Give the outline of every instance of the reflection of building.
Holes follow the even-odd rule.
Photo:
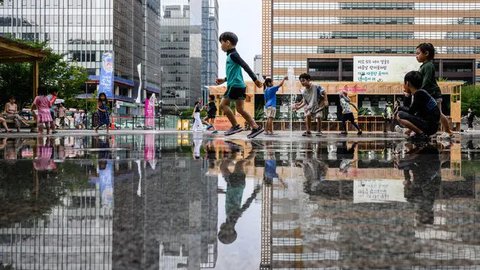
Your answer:
[[[8,228],[0,228],[0,260],[4,265],[13,264],[13,269],[66,269],[70,267],[89,269],[111,269],[112,219],[112,209],[101,206],[101,196],[99,186],[94,186],[78,192],[73,192],[63,197],[61,205],[52,207],[46,217],[32,218],[19,222]],[[19,211],[28,211],[28,216],[35,216],[35,211],[28,209],[19,209]],[[38,205],[37,207],[41,208],[46,206]]]
[[[360,127],[365,131],[383,131],[384,120],[381,115],[388,101],[392,103],[396,100],[403,99],[403,86],[399,83],[394,83],[380,82],[376,83],[334,82],[312,82],[320,85],[326,89],[329,102],[328,115],[332,115],[332,121],[323,121],[322,128],[324,130],[336,131],[340,129],[340,123],[341,109],[338,95],[339,91],[344,89],[348,91],[352,102],[359,108],[368,109],[368,114],[358,116],[357,111],[353,111],[358,117]],[[459,127],[461,116],[460,88],[462,83],[458,82],[439,82],[443,95],[443,110],[446,115],[450,116],[452,124]],[[298,98],[300,86],[299,82],[295,82],[294,89],[290,89],[287,82],[277,93],[277,114],[274,123],[274,130],[280,130],[289,129],[290,115],[290,101],[291,97]],[[253,82],[247,82],[247,96],[245,102],[245,109],[252,115],[256,115],[256,112],[263,111],[264,103],[264,90],[254,86]],[[304,118],[301,110],[293,114],[293,129],[301,129],[303,126]],[[221,97],[225,92],[225,86],[210,86],[210,93]],[[216,123],[225,122],[226,117],[221,114],[215,119]],[[240,124],[244,123],[243,117],[238,116],[237,120]],[[266,119],[256,119],[261,121]],[[323,117],[327,118],[327,114]]]
[[[162,69],[162,97],[165,106],[176,105],[180,107],[192,106],[197,99],[204,96],[203,86],[214,83],[217,75],[218,65],[218,5],[217,1],[196,0],[194,1],[177,1],[162,3],[161,18],[160,42]]]
[[[112,253],[114,268],[131,269],[187,269],[213,268],[216,262],[217,252],[217,181],[205,175],[204,161],[180,157],[173,153],[163,153],[161,161],[156,166],[155,170],[142,166],[141,171],[141,177],[136,173],[132,173],[122,180],[115,179],[115,196],[123,199],[115,201]],[[120,165],[122,170],[133,170],[127,166]],[[133,171],[137,171],[134,165]]]
[[[316,150],[318,160],[329,164],[327,176],[322,180],[316,179],[319,185],[306,185],[308,178],[303,181],[296,176],[303,174],[289,165],[285,167],[277,167],[280,181],[274,180],[272,185],[263,185],[262,208],[262,257],[260,269],[292,268],[301,269],[338,267],[343,268],[384,268],[401,265],[405,268],[428,267],[439,269],[446,266],[466,264],[477,265],[480,261],[477,255],[479,248],[479,235],[470,229],[479,213],[475,210],[476,192],[475,180],[467,180],[460,177],[459,163],[461,150],[457,145],[453,145],[452,152],[439,153],[444,158],[437,159],[438,165],[442,164],[442,181],[436,190],[425,189],[423,196],[430,196],[429,192],[438,192],[436,199],[430,201],[434,217],[432,225],[424,226],[420,224],[418,203],[414,201],[405,202],[393,201],[354,203],[354,185],[361,182],[363,177],[379,183],[385,183],[385,179],[398,182],[402,188],[404,176],[397,176],[392,157],[388,155],[391,148],[383,142],[373,143],[360,142],[353,152],[347,155],[339,143],[331,147],[321,142]],[[358,163],[349,168],[351,175],[338,172],[342,158],[358,159]],[[361,174],[373,168],[383,168],[387,173],[380,175],[374,172]],[[290,159],[308,162],[307,158],[291,152]],[[294,149],[310,149],[301,145],[294,145]],[[434,158],[427,155],[423,162],[429,162]],[[255,171],[256,177],[262,177],[262,170]],[[328,156],[331,151],[337,152],[339,156]],[[403,188],[398,195],[404,196]]]
[[[312,72],[316,80],[338,80],[351,81],[353,68],[351,62],[353,55],[375,54],[380,55],[414,55],[416,46],[420,43],[427,42],[433,43],[438,52],[437,59],[441,59],[438,71],[440,76],[455,80],[480,81],[480,35],[478,31],[480,3],[472,1],[461,1],[457,0],[446,2],[428,0],[422,1],[349,1],[297,1],[263,0],[263,36],[262,54],[264,58],[263,75],[273,76],[274,80],[280,80],[287,72],[288,67],[294,67],[296,76],[304,72]]]
[[[116,0],[92,1],[72,0],[28,1],[12,0],[0,4],[0,34],[26,40],[47,41],[49,46],[57,53],[65,54],[66,59],[86,68],[90,76],[88,92],[92,93],[99,79],[102,54],[108,51],[113,51],[115,55],[114,74],[116,99],[127,103],[119,109],[119,113],[127,113],[131,110],[128,106],[137,95],[136,89],[139,83],[139,77],[137,71],[137,64],[143,64],[142,75],[144,89],[150,92],[159,92],[160,70],[158,45],[159,33],[159,17],[160,7],[159,0],[137,1]]]

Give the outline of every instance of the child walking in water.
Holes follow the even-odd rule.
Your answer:
[[[37,122],[38,134],[43,134],[44,124],[47,130],[47,134],[51,134],[51,128],[53,120],[50,111],[50,107],[51,107],[49,98],[47,96],[47,89],[43,86],[38,87],[38,96],[34,100],[31,109],[34,116]],[[37,109],[37,112],[35,113],[34,109]]]
[[[264,131],[263,127],[257,124],[249,113],[244,108],[244,101],[246,97],[246,85],[243,79],[242,70],[243,69],[247,72],[258,88],[262,87],[263,85],[257,78],[255,74],[240,56],[236,49],[238,38],[233,32],[225,32],[220,35],[219,40],[222,50],[227,53],[226,73],[227,77],[225,78],[218,78],[216,81],[217,84],[221,84],[227,81],[227,90],[221,102],[221,108],[229,120],[232,126],[229,130],[225,132],[225,137],[242,131],[243,129],[237,122],[234,114],[230,108],[230,102],[234,101],[237,112],[241,114],[248,124],[252,127],[252,131],[246,138],[253,138]]]
[[[98,119],[99,123],[97,127],[95,127],[95,132],[97,133],[99,128],[104,125],[106,125],[107,133],[109,133],[110,124],[110,120],[109,109],[107,105],[107,101],[108,101],[105,93],[100,93],[98,99],[97,105],[97,109]]]

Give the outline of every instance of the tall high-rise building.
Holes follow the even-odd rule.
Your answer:
[[[419,1],[405,0],[400,1],[384,0],[367,1],[363,0],[308,0],[263,0],[262,13],[263,43],[262,50],[264,75],[272,75],[277,81],[286,74],[289,67],[294,67],[296,75],[307,71],[317,80],[340,81],[353,81],[353,56],[362,55],[414,55],[416,47],[419,43],[428,42],[434,45],[437,53],[436,58],[437,76],[452,80],[461,80],[471,83],[480,82],[480,1],[464,1],[454,0],[450,1],[426,0]]]
[[[206,86],[214,83],[218,72],[218,4],[216,0],[192,0],[188,1],[168,0],[162,2],[162,8],[160,33],[161,61],[162,98],[166,107],[176,105],[179,108],[191,107],[198,98],[205,98]]]
[[[219,17],[218,10],[218,0],[202,0],[202,57],[203,61],[202,66],[202,85],[214,85],[216,80],[218,76],[218,44],[219,28],[218,21]],[[204,90],[206,88],[201,88]]]
[[[159,93],[160,89],[159,41],[160,11],[160,0],[129,1],[125,0],[105,0],[101,1],[85,0],[38,0],[34,1],[16,0],[7,0],[0,4],[0,35],[8,35],[12,37],[26,40],[47,41],[49,46],[58,53],[65,54],[65,58],[85,67],[90,75],[91,87],[90,92],[94,90],[95,84],[99,79],[102,54],[113,50],[115,58],[114,68],[115,82],[115,99],[129,103],[133,103],[136,97],[140,77],[137,70],[137,65],[142,63],[142,71],[143,89],[150,92]],[[129,113],[131,106],[120,106],[119,113]],[[145,98],[145,92],[141,94],[141,99]]]

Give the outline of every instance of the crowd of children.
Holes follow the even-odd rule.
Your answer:
[[[399,101],[395,101],[395,107],[390,101],[386,106],[383,114],[385,127],[384,132],[388,132],[396,124],[396,130],[406,134],[410,140],[428,140],[432,135],[436,134],[440,126],[445,130],[438,138],[451,139],[453,135],[448,119],[442,111],[442,97],[441,90],[435,79],[435,68],[433,62],[435,55],[435,47],[430,43],[422,43],[416,47],[416,59],[421,65],[419,71],[409,71],[404,78],[404,106],[400,106]],[[255,122],[251,115],[244,108],[244,100],[246,96],[246,86],[243,80],[242,69],[247,72],[257,87],[261,87],[262,84],[248,66],[241,58],[236,50],[238,38],[234,33],[226,32],[219,36],[222,50],[227,53],[226,78],[220,78],[216,80],[217,84],[227,83],[227,89],[222,99],[220,107],[231,124],[231,128],[225,132],[225,137],[242,131],[243,129],[238,123],[230,107],[230,102],[235,102],[236,110],[253,130],[246,138],[253,138],[264,131],[263,127]],[[301,100],[292,105],[292,111],[297,111],[303,107],[305,118],[305,130],[301,136],[312,137],[312,119],[317,121],[317,136],[322,136],[321,125],[329,104],[326,92],[320,85],[312,84],[310,74],[304,73],[299,76],[299,80],[303,88],[300,90]],[[287,78],[286,77],[275,87],[271,78],[266,78],[263,84],[265,104],[264,111],[266,119],[265,135],[274,135],[273,122],[276,116],[276,94]],[[342,89],[339,93],[339,99],[341,110],[341,135],[348,135],[347,122],[350,122],[357,131],[357,135],[362,135],[363,131],[356,122],[352,109],[359,110],[350,100],[348,91]],[[203,129],[202,122],[199,116],[195,118],[195,130]],[[214,115],[208,114],[209,122],[203,121],[212,129]],[[469,123],[473,122],[473,112],[469,112],[467,119]],[[200,102],[195,108],[195,113],[199,114],[201,106]]]

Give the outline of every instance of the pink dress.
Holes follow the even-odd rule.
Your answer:
[[[53,121],[50,112],[50,102],[47,96],[37,96],[34,101],[34,103],[36,106],[38,110],[37,117],[37,123],[47,123]]]

